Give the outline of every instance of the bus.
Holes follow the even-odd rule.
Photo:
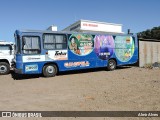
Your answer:
[[[27,30],[16,30],[14,35],[15,37],[16,50],[15,57],[16,64],[14,69],[15,73],[22,74],[42,74],[46,77],[50,77],[55,76],[58,72],[72,70],[76,70],[92,68],[105,67],[109,70],[115,70],[117,66],[132,64],[137,62],[138,58],[138,44],[136,35],[126,34],[127,35],[121,34],[116,34],[94,33],[73,32],[51,31]]]

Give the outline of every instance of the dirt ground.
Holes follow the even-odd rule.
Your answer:
[[[105,69],[94,69],[79,71],[75,71],[60,73],[57,77],[46,78],[41,75],[31,75],[19,76],[12,73],[8,75],[0,75],[0,110],[3,111],[160,111],[160,69],[149,69],[134,67],[122,67],[112,71],[105,71]],[[121,119],[132,120],[143,119],[148,120],[148,118],[86,118],[88,119],[96,119],[104,120],[108,119],[113,120],[123,120]],[[57,120],[62,119],[66,120],[71,119],[71,120],[76,119],[85,119],[85,118],[45,118],[46,120],[51,119],[55,119]],[[160,118],[153,118],[158,120]],[[32,120],[38,120],[36,118]]]

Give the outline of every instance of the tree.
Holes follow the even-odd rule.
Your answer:
[[[138,38],[151,39],[156,39],[160,40],[160,26],[158,27],[153,27],[152,29],[148,29],[145,31],[139,32],[138,34]]]

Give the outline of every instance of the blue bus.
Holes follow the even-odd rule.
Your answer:
[[[55,76],[58,72],[62,71],[75,70],[86,69],[90,68],[105,67],[109,70],[113,70],[116,69],[116,66],[132,64],[137,62],[138,58],[138,44],[136,35],[125,34],[127,35],[119,34],[92,33],[64,32],[43,31],[25,30],[16,30],[14,35],[15,37],[16,50],[15,59],[15,67],[14,69],[16,73],[23,74],[42,74],[46,77],[50,77]]]

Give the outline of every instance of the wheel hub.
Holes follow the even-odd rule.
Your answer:
[[[1,73],[5,73],[7,71],[7,67],[3,65],[0,66],[0,71]]]
[[[48,66],[47,69],[46,69],[48,73],[52,74],[54,71],[54,67],[52,66]]]
[[[115,68],[114,63],[110,62],[109,65],[111,69],[114,69]]]

